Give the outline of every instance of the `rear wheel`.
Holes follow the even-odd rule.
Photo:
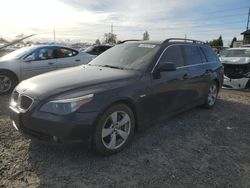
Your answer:
[[[101,154],[106,155],[110,155],[116,153],[120,151],[126,147],[131,139],[134,132],[135,122],[134,116],[132,110],[127,106],[123,104],[118,104],[113,106],[112,106],[104,112],[104,113],[100,118],[97,124],[97,126],[94,135],[93,142],[95,151]]]
[[[209,89],[204,106],[207,108],[212,108],[215,104],[217,100],[218,93],[219,87],[218,89],[218,84],[214,81],[213,81],[210,86]]]
[[[0,95],[2,94],[6,94],[11,92],[17,84],[17,82],[15,78],[12,74],[9,73],[4,71],[0,71]]]

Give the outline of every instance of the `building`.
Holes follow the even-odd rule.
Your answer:
[[[250,29],[247,30],[240,34],[243,35],[243,44],[250,44]]]

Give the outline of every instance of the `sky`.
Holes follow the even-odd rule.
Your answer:
[[[22,33],[26,35],[36,33],[34,40],[44,39],[49,40],[53,40],[53,31],[55,28],[56,40],[79,41],[93,42],[97,39],[102,40],[104,33],[111,32],[111,24],[113,24],[113,33],[117,35],[118,40],[135,39],[142,39],[143,32],[148,31],[151,40],[163,40],[170,37],[185,37],[205,41],[217,38],[222,35],[225,45],[229,44],[233,37],[242,38],[240,33],[246,30],[248,10],[250,6],[250,0],[152,0],[1,0],[0,13],[0,35],[4,38],[13,39],[18,35]]]

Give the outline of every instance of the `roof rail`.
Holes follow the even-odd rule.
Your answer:
[[[167,43],[173,41],[180,41],[192,43],[203,44],[207,44],[205,42],[191,39],[179,38],[168,38],[170,39],[166,39],[163,43]]]
[[[141,41],[143,40],[135,39],[128,39],[130,40],[119,41],[118,44],[121,44],[126,42],[135,41]]]

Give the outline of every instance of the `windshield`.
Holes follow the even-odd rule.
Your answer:
[[[250,57],[250,49],[237,49],[233,50],[226,50],[221,52],[221,57]]]
[[[104,66],[114,68],[124,69],[141,70],[145,69],[149,64],[153,57],[156,53],[159,48],[159,46],[154,44],[148,44],[142,43],[144,44],[132,43],[124,43],[126,44],[121,44],[116,46],[105,52],[101,55],[96,58],[89,63],[91,65],[100,66]]]
[[[25,47],[20,49],[19,49],[12,52],[0,58],[1,60],[5,60],[18,59],[25,55],[28,52],[33,48],[35,47]]]

